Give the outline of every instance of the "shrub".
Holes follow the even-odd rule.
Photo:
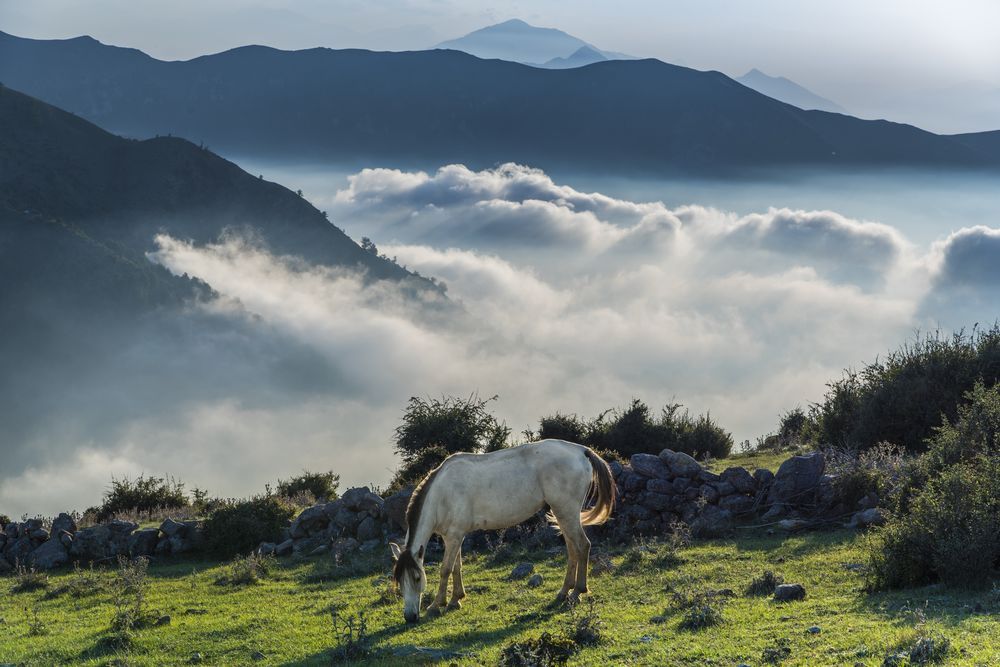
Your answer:
[[[587,424],[575,415],[564,415],[558,412],[551,416],[541,418],[538,433],[538,439],[547,439],[551,438],[564,440],[581,444],[584,440],[587,432]]]
[[[364,661],[373,656],[372,638],[368,632],[366,619],[363,612],[358,614],[347,617],[340,616],[336,608],[332,608],[330,613],[334,632],[337,642],[337,646],[332,652],[333,662]]]
[[[755,578],[752,581],[747,587],[745,592],[747,596],[768,596],[774,593],[776,587],[784,582],[783,577],[776,575],[772,570],[766,570],[762,575]]]
[[[765,648],[762,652],[761,660],[764,664],[779,665],[791,655],[790,641],[786,638],[780,638],[774,642],[774,644]]]
[[[689,630],[698,630],[719,624],[723,622],[723,610],[726,600],[722,593],[718,591],[692,589],[687,586],[676,587],[668,586],[672,599],[673,606],[683,612],[679,628]]]
[[[33,567],[28,568],[23,565],[18,564],[15,571],[15,582],[9,591],[12,593],[25,593],[48,588],[49,584],[48,575],[44,572],[39,572]]]
[[[336,501],[339,484],[339,476],[331,471],[321,473],[304,471],[303,473],[288,480],[279,480],[277,488],[278,494],[285,497],[292,498],[304,493],[311,494],[314,500]]]
[[[143,558],[132,560],[120,556],[117,575],[112,584],[113,589],[112,602],[115,611],[110,624],[108,642],[113,647],[119,649],[127,649],[132,645],[136,632],[144,626],[149,620],[146,615],[146,598],[148,561]]]
[[[7,525],[11,523],[10,517],[4,514],[0,514],[0,529],[4,528]]]
[[[547,632],[543,632],[539,637],[509,644],[501,652],[499,662],[500,667],[547,667],[566,664],[570,658],[577,651],[577,645],[572,639]]]
[[[260,555],[251,553],[245,556],[237,556],[229,565],[229,574],[216,580],[216,584],[223,585],[238,586],[255,584],[264,579],[277,563],[276,559],[271,555]]]
[[[937,333],[921,337],[857,371],[847,371],[841,379],[831,383],[823,401],[813,408],[811,416],[816,425],[816,438],[825,444],[863,448],[868,448],[882,442],[892,442],[910,451],[923,451],[926,441],[942,421],[942,414],[948,420],[955,420],[962,397],[979,381],[990,388],[1000,380],[1000,326],[995,325],[986,331],[960,332],[948,338]]]
[[[626,459],[635,453],[657,453],[667,448],[701,458],[707,457],[724,458],[730,454],[733,445],[732,436],[712,420],[709,414],[693,417],[678,404],[670,404],[664,407],[658,416],[652,415],[648,405],[638,399],[633,399],[627,408],[606,411],[590,421],[584,421],[575,416],[568,417],[558,413],[540,420],[539,437],[560,437],[585,444],[597,450],[609,452]]]
[[[937,478],[931,480],[923,490],[913,498],[906,514],[896,514],[868,545],[868,584],[872,590],[920,585],[941,581],[947,584],[971,587],[983,585],[991,579],[1000,558],[1000,461],[983,457],[968,463],[952,466]]]
[[[905,484],[910,467],[902,449],[888,443],[881,443],[870,449],[864,450],[852,450],[832,447],[824,449],[827,472],[832,476],[836,498],[850,508],[856,507],[859,501],[869,493],[874,492],[882,499],[897,497],[899,489]]]
[[[204,524],[206,549],[220,556],[232,556],[251,552],[263,541],[276,541],[295,513],[295,508],[282,498],[274,495],[264,495],[242,500],[232,500],[224,502],[209,515]]]
[[[112,479],[111,488],[105,493],[102,505],[97,509],[96,518],[97,522],[104,522],[120,514],[133,513],[150,513],[157,510],[185,507],[188,503],[183,483],[171,477],[148,477],[141,475],[133,480],[127,477],[120,479]]]

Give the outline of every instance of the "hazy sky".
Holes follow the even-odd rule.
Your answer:
[[[540,26],[557,27],[603,48],[739,75],[753,67],[792,79],[864,117],[886,115],[941,131],[1000,128],[1000,43],[996,36],[1000,18],[1000,3],[990,0],[955,0],[949,3],[914,0],[839,0],[835,2],[704,0],[622,0],[612,3],[601,0],[462,0],[396,0],[357,2],[341,0],[173,0],[169,3],[128,0],[0,0],[0,29],[24,36],[52,38],[89,34],[105,42],[136,47],[163,59],[184,59],[253,42],[294,49],[315,46],[391,49],[422,49],[483,26],[516,17]]]

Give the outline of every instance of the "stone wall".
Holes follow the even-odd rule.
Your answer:
[[[820,452],[788,458],[774,474],[764,468],[752,471],[732,466],[717,475],[686,454],[665,450],[658,455],[635,454],[627,464],[610,463],[618,491],[616,512],[606,526],[591,528],[593,538],[627,541],[636,536],[653,537],[668,534],[675,522],[687,523],[696,537],[715,537],[729,533],[740,521],[779,522],[800,525],[818,517],[845,517],[853,513],[850,524],[862,527],[883,522],[884,517],[872,493],[858,507],[847,508],[837,501],[832,477],[825,473],[825,459]],[[118,520],[79,530],[70,514],[59,514],[48,528],[37,518],[0,526],[0,574],[12,571],[17,564],[46,570],[76,562],[114,562],[119,556],[161,558],[197,552],[203,545],[202,522],[165,520],[158,528],[139,529],[136,523]],[[382,498],[366,487],[348,489],[338,500],[309,507],[299,514],[282,533],[280,541],[261,544],[258,552],[280,556],[295,554],[310,556],[329,554],[339,559],[354,551],[368,551],[382,547],[391,536],[403,536],[410,489]],[[542,514],[503,535],[506,541],[529,540],[534,546],[555,543],[560,539]],[[495,542],[495,534],[478,532],[468,536],[465,547],[472,550]]]

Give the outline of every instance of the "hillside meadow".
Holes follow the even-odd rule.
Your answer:
[[[255,583],[229,583],[235,573],[230,563],[196,560],[150,565],[143,604],[150,621],[135,634],[128,649],[115,648],[111,631],[117,574],[114,568],[52,574],[34,590],[16,591],[20,577],[0,579],[0,664],[169,665],[322,665],[338,662],[349,664],[406,665],[421,662],[466,665],[497,664],[504,647],[549,633],[557,637],[573,635],[578,626],[596,627],[597,639],[574,648],[568,664],[749,665],[916,665],[924,653],[945,665],[991,665],[1000,653],[1000,595],[994,592],[961,593],[934,586],[888,593],[865,594],[862,548],[866,535],[845,529],[789,535],[765,528],[743,527],[733,539],[694,542],[684,547],[651,541],[624,548],[596,547],[590,598],[573,609],[551,606],[566,560],[562,549],[528,553],[509,546],[465,557],[465,580],[469,595],[462,608],[411,626],[403,623],[400,603],[387,584],[388,554],[376,553],[339,566],[329,556],[268,562]],[[805,600],[784,603],[745,593],[751,582],[768,570],[807,589]],[[678,601],[703,595],[721,615],[717,623],[696,630],[683,627],[691,616]],[[544,582],[536,587],[508,578],[514,566],[529,561]],[[429,565],[430,582],[436,582],[437,565]],[[365,628],[358,643],[358,621],[363,614]]]

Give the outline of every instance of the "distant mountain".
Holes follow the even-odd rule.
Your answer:
[[[787,78],[770,76],[757,69],[753,69],[735,80],[746,86],[775,99],[806,110],[817,110],[844,114],[848,113],[844,108],[837,104],[812,92]]]
[[[579,67],[603,61],[610,60],[604,54],[588,46],[582,46],[568,57],[564,58],[554,58],[544,63],[544,67],[555,69],[562,69]]]
[[[582,40],[557,29],[536,27],[518,19],[513,19],[474,31],[460,38],[439,43],[435,48],[457,50],[485,59],[498,59],[546,67],[577,67],[601,60],[633,58],[624,54],[602,51]],[[588,50],[576,58],[582,62],[571,65],[564,63],[584,49]],[[588,52],[600,55],[598,59],[586,59]]]
[[[40,41],[0,35],[0,81],[82,116],[114,132],[136,137],[173,134],[193,138],[225,153],[250,157],[437,164],[459,161],[478,168],[506,161],[611,172],[711,172],[799,164],[834,166],[878,165],[981,166],[1000,162],[990,142],[960,141],[888,121],[865,121],[843,115],[802,110],[753,91],[718,72],[701,72],[653,60],[609,61],[571,69],[543,69],[446,50],[396,53],[321,49],[288,52],[262,47],[245,47],[184,62],[162,62],[132,50],[105,46],[91,39]]]

